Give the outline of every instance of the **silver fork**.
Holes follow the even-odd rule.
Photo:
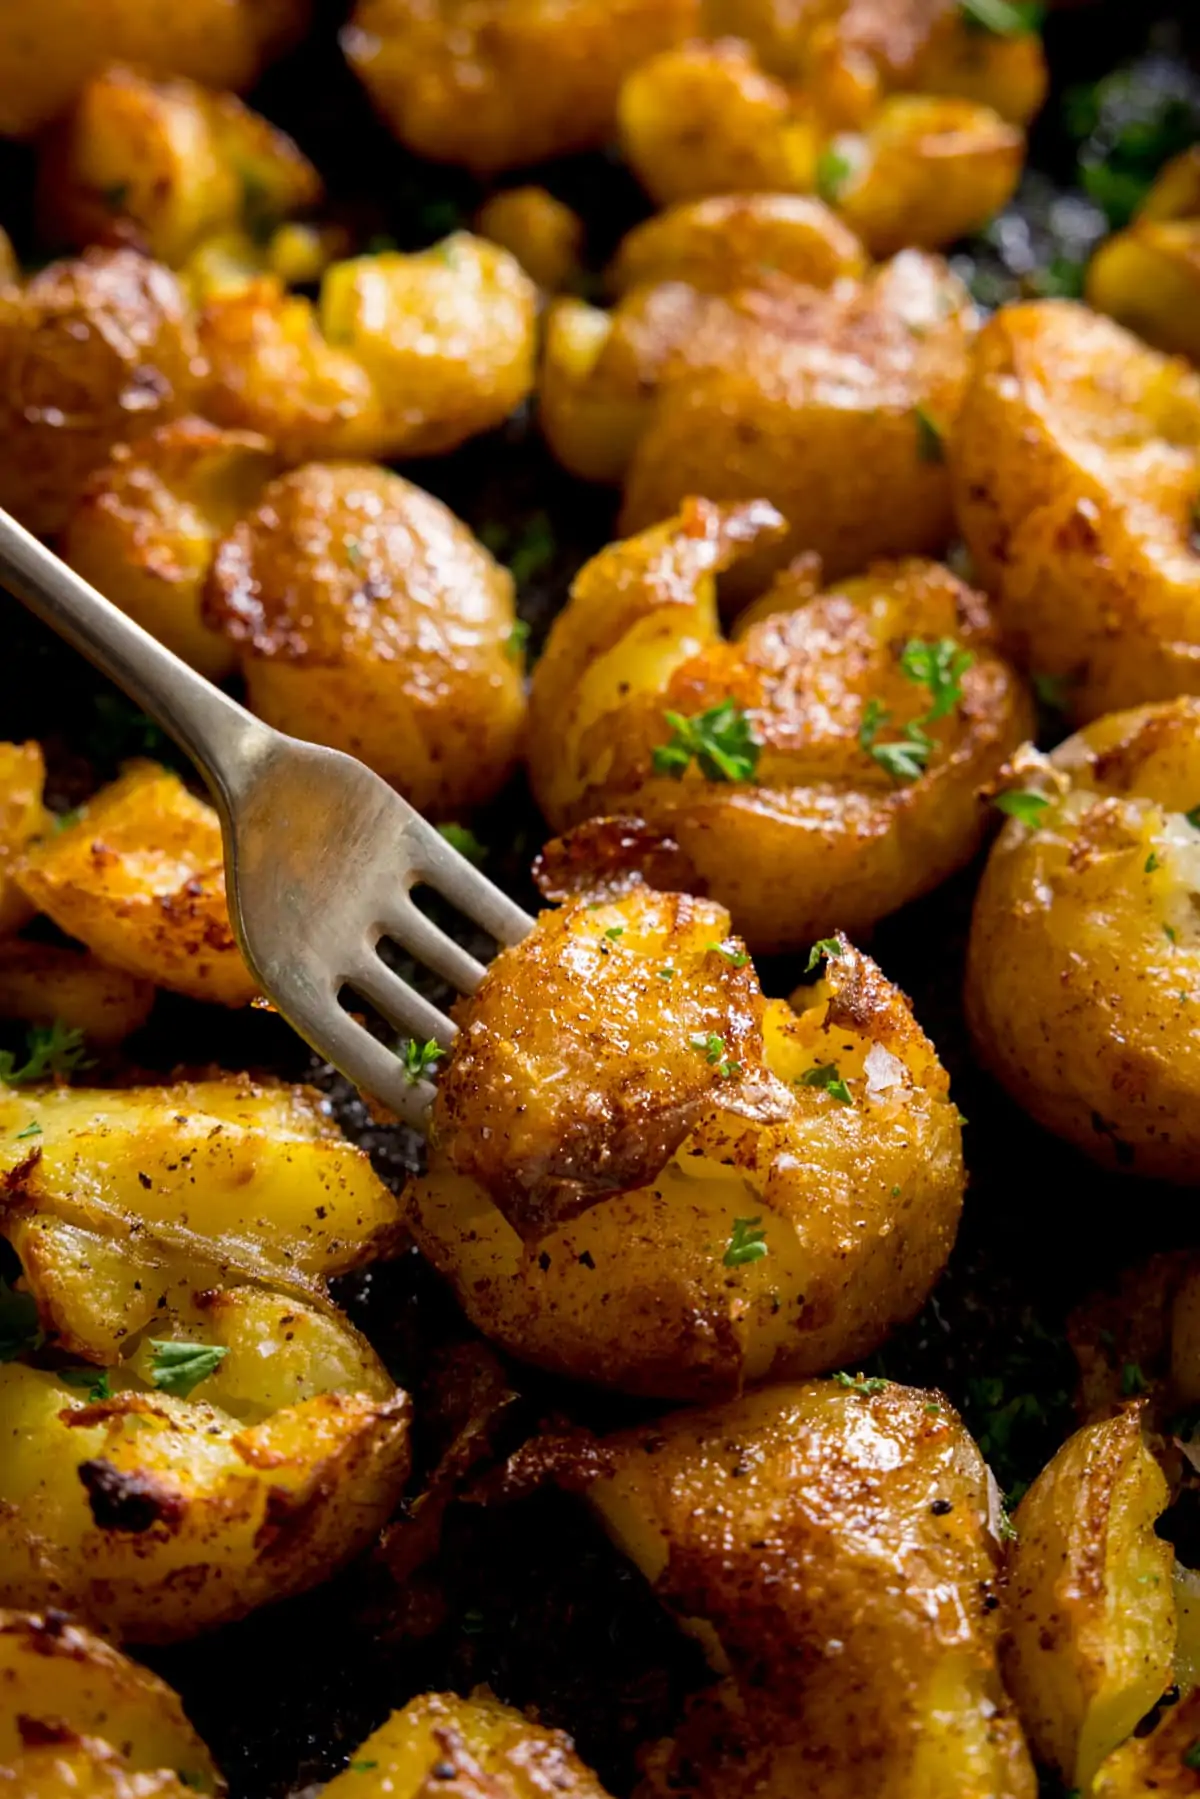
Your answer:
[[[36,615],[87,657],[169,733],[204,775],[221,816],[230,917],[244,958],[266,996],[314,1050],[409,1123],[420,1127],[434,1090],[429,1080],[409,1078],[402,1060],[345,1009],[340,997],[345,987],[367,1000],[398,1032],[451,1049],[456,1025],[390,969],[379,955],[380,940],[390,938],[464,995],[476,990],[485,968],[413,904],[413,887],[431,887],[502,946],[517,943],[531,928],[532,920],[376,774],[345,753],[300,741],[267,726],[198,674],[99,593],[0,509],[0,579]]]

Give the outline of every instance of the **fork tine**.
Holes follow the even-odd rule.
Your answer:
[[[405,1124],[422,1131],[426,1124],[426,1115],[435,1095],[435,1086],[428,1080],[410,1082],[398,1057],[339,1005],[331,1001],[328,1017],[322,1017],[313,1036],[320,1041],[320,1052],[363,1091],[380,1098]]]
[[[474,993],[485,975],[485,968],[418,908],[407,894],[394,900],[382,925],[386,934],[393,938],[415,958],[462,993]]]
[[[375,953],[364,956],[346,975],[346,983],[371,1003],[389,1023],[419,1041],[434,1039],[445,1049],[449,1049],[458,1033],[454,1023],[397,975]]]
[[[436,889],[445,899],[503,946],[512,946],[522,941],[532,928],[534,920],[499,888],[448,844],[438,831],[424,820],[418,818],[409,821],[407,834],[413,850],[413,866],[422,881]]]

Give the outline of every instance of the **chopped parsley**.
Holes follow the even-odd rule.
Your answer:
[[[52,835],[56,836],[65,831],[74,827],[84,816],[85,807],[79,806],[55,815],[51,824]]]
[[[42,1134],[42,1127],[37,1121],[33,1121],[23,1129],[16,1133],[16,1140],[19,1141],[29,1139]]]
[[[80,1029],[67,1027],[60,1019],[49,1026],[34,1026],[27,1032],[25,1061],[19,1062],[11,1051],[0,1052],[0,1080],[11,1087],[44,1080],[49,1076],[63,1075],[91,1065],[84,1048],[84,1032]]]
[[[196,1387],[211,1376],[229,1352],[227,1346],[211,1345],[185,1340],[150,1340],[150,1347],[153,1352],[150,1379],[155,1389],[186,1399]]]
[[[46,1337],[40,1327],[37,1305],[32,1295],[12,1288],[4,1278],[0,1275],[0,1363],[11,1362],[23,1354],[35,1351],[42,1347]]]
[[[730,698],[690,718],[673,711],[665,711],[663,717],[673,733],[667,743],[656,746],[653,755],[654,773],[681,780],[694,758],[702,775],[710,781],[738,782],[751,779],[757,766],[761,745],[754,736],[747,713]]]
[[[604,933],[605,938],[615,941],[621,937],[624,933],[625,927],[621,925],[615,925],[607,928]]]
[[[1200,1770],[1200,1737],[1192,1742],[1184,1752],[1181,1758],[1183,1766],[1193,1771]]]
[[[113,1395],[108,1370],[103,1368],[81,1366],[59,1370],[59,1377],[66,1385],[83,1390],[89,1402],[96,1403],[110,1399]]]
[[[841,945],[838,939],[827,938],[816,941],[811,949],[804,970],[806,974],[815,971],[823,960],[837,958],[841,952]]]
[[[357,1773],[364,1773],[376,1769],[379,1765],[377,1761],[369,1759],[357,1759],[349,1763],[349,1771]]]
[[[765,1258],[769,1253],[764,1230],[760,1228],[763,1220],[760,1215],[752,1218],[734,1218],[730,1238],[723,1256],[723,1265],[732,1268],[739,1267]]]
[[[918,458],[921,462],[932,465],[944,464],[946,458],[942,431],[924,406],[918,405],[913,409],[916,428]]]
[[[890,1384],[888,1380],[875,1376],[865,1377],[861,1375],[855,1376],[843,1371],[834,1371],[829,1378],[839,1386],[864,1397],[874,1397],[886,1390]]]
[[[459,824],[451,823],[438,826],[438,830],[450,847],[475,865],[479,865],[484,861],[487,851],[473,831]]]
[[[445,1053],[437,1040],[431,1039],[422,1044],[411,1038],[399,1052],[402,1059],[405,1077],[410,1085],[416,1085],[425,1075],[427,1070],[444,1057]]]
[[[517,618],[507,635],[504,644],[505,653],[514,661],[520,661],[524,654],[530,634],[531,627],[527,621]]]
[[[1178,936],[1176,928],[1166,923],[1163,928],[1168,941],[1175,945]],[[1186,995],[1181,995],[1180,998],[1186,998]]]
[[[657,978],[664,981],[669,981],[674,977],[676,970],[673,965],[666,965],[656,971]]]
[[[1063,712],[1067,708],[1070,684],[1067,676],[1045,673],[1035,674],[1031,678],[1037,700],[1046,709],[1057,712]]]
[[[873,698],[867,702],[860,725],[858,739],[860,746],[896,780],[913,781],[924,771],[934,745],[918,720],[905,725],[902,739],[881,743],[877,741],[879,732],[890,722],[891,714],[877,699]]]
[[[835,205],[845,189],[854,172],[850,158],[830,145],[818,155],[815,167],[815,185],[818,196],[829,206]]]
[[[1040,30],[1044,14],[1044,7],[1033,0],[960,0],[960,15],[969,29],[1004,37],[1024,36]]]
[[[719,1074],[727,1078],[740,1072],[740,1064],[728,1057],[724,1038],[716,1033],[692,1035],[689,1039],[690,1047],[704,1054],[708,1063],[716,1067]]]
[[[508,568],[518,586],[523,586],[545,570],[556,554],[556,541],[551,519],[545,511],[538,511],[531,516],[516,539],[506,558]]]
[[[1152,850],[1147,857],[1143,866],[1143,871],[1148,874],[1153,872],[1162,866],[1161,860],[1153,850]]]
[[[903,672],[912,682],[929,688],[931,704],[921,723],[931,723],[949,715],[962,699],[962,677],[974,663],[974,655],[948,637],[936,640],[910,639],[902,652],[900,663]]]
[[[1188,823],[1195,829],[1200,830],[1200,804],[1185,813],[1184,815]]]
[[[847,1084],[839,1075],[836,1064],[826,1064],[813,1067],[797,1077],[799,1085],[823,1089],[833,1098],[843,1104],[852,1104],[852,1097]]]
[[[993,802],[997,809],[1029,828],[1037,828],[1043,813],[1050,803],[1047,797],[1029,790],[1011,790],[998,795]]]
[[[707,945],[708,950],[719,955],[735,969],[742,969],[749,960],[748,952],[732,948],[726,943],[719,943],[714,941]]]
[[[1120,1388],[1122,1397],[1128,1398],[1135,1397],[1147,1391],[1148,1383],[1138,1362],[1130,1361],[1122,1366]]]
[[[343,542],[347,557],[355,567],[361,567],[364,559],[361,544],[358,538],[350,535],[345,535]]]

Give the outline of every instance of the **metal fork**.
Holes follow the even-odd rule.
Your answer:
[[[457,1026],[390,969],[378,954],[381,938],[393,940],[463,994],[476,990],[485,968],[413,904],[413,887],[428,885],[502,946],[519,942],[532,927],[532,920],[376,774],[347,754],[292,738],[266,725],[201,676],[106,599],[8,515],[0,509],[0,579],[36,615],[87,657],[168,732],[205,776],[222,822],[229,912],[243,956],[266,996],[314,1050],[409,1123],[420,1127],[434,1090],[429,1080],[409,1078],[403,1061],[346,1010],[340,998],[345,987],[367,1000],[392,1027],[421,1042],[433,1039],[449,1051]]]

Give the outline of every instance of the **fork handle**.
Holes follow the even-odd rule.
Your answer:
[[[30,610],[93,663],[168,732],[203,773],[225,809],[232,805],[248,769],[269,749],[276,734],[184,662],[95,589],[8,514],[0,508],[0,579]]]

